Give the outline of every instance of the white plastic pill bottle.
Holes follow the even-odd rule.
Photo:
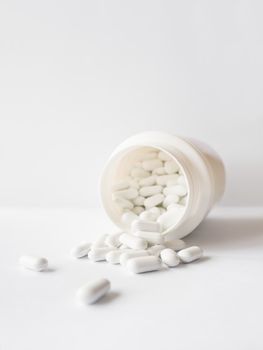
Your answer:
[[[151,131],[137,134],[127,139],[116,148],[109,159],[102,174],[100,185],[101,198],[103,206],[111,220],[119,227],[124,230],[128,229],[121,220],[122,212],[114,202],[112,198],[112,188],[114,184],[128,176],[132,167],[142,159],[143,155],[155,150],[164,152],[168,154],[177,162],[180,167],[180,171],[184,175],[188,189],[188,194],[184,212],[180,220],[170,227],[166,229],[163,233],[167,239],[180,238],[184,237],[193,231],[201,222],[206,216],[215,203],[222,197],[225,187],[225,171],[223,162],[217,153],[209,146],[197,140],[190,138],[175,136],[167,133]]]

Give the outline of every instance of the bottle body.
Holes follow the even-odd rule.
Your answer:
[[[102,203],[107,213],[115,224],[122,229],[126,229],[121,220],[121,214],[114,205],[112,201],[112,186],[115,182],[127,177],[129,168],[139,160],[142,155],[152,150],[162,151],[168,154],[180,164],[181,171],[183,172],[186,179],[189,194],[183,215],[177,223],[173,225],[163,232],[167,239],[178,238],[184,237],[195,229],[205,217],[216,202],[220,199],[224,192],[225,186],[225,172],[223,163],[218,154],[209,146],[199,141],[193,139],[180,137],[160,132],[146,132],[132,136],[127,139],[117,147],[110,157],[103,172],[100,187]]]

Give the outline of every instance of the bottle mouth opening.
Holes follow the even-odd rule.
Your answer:
[[[190,184],[191,182],[190,175],[185,168],[172,153],[160,147],[148,145],[136,145],[124,149],[115,154],[111,157],[104,170],[101,180],[101,195],[102,203],[107,213],[113,222],[119,227],[124,230],[128,230],[130,228],[121,221],[122,214],[127,210],[119,208],[113,198],[113,186],[118,183],[129,177],[131,169],[135,167],[143,158],[147,153],[154,152],[162,152],[168,156],[178,165],[179,171],[178,175],[184,177],[185,182],[185,186],[187,189],[187,195],[179,197],[180,199],[178,205],[182,206],[184,208],[179,208],[177,212],[175,207],[170,208],[166,211],[173,210],[174,216],[178,212],[177,217],[174,217],[174,220],[169,227],[165,227],[162,232],[164,236],[168,233],[174,232],[185,220],[190,205],[192,194],[192,190]],[[157,207],[162,207],[162,205],[158,205]],[[180,205],[180,202],[185,204]],[[168,175],[167,173],[162,175]],[[155,176],[161,176],[160,174]]]

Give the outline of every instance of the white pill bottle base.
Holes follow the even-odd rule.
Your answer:
[[[184,214],[176,224],[170,227],[163,233],[167,239],[178,238],[184,237],[193,231],[201,222],[206,216],[215,203],[220,199],[224,192],[225,186],[225,174],[224,165],[218,154],[209,146],[199,141],[189,138],[175,136],[161,132],[144,132],[133,136],[127,139],[117,147],[110,157],[103,172],[100,185],[102,203],[108,215],[115,224],[123,230],[127,229],[121,221],[122,212],[112,200],[112,186],[128,176],[130,170],[134,164],[140,160],[144,154],[154,149],[166,152],[179,164],[182,172],[186,178],[188,190],[188,197],[185,208]]]

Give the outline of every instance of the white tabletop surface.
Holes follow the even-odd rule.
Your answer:
[[[85,259],[74,260],[68,253],[72,246],[83,240],[92,240],[97,234],[111,232],[113,227],[102,210],[36,209],[2,209],[0,211],[0,231],[1,243],[0,266],[1,277],[0,292],[0,350],[82,349],[109,350],[159,349],[246,350],[263,350],[263,208],[222,208],[214,210],[193,234],[186,239],[187,244],[197,244],[204,248],[205,257],[200,261],[165,271],[140,275],[131,275],[120,267],[104,263],[93,263]],[[107,277],[112,283],[112,292],[95,305],[84,307],[76,305],[75,294],[78,287],[96,277]],[[24,270],[18,266],[18,258],[24,254],[42,255],[50,260],[50,271],[40,273]]]

